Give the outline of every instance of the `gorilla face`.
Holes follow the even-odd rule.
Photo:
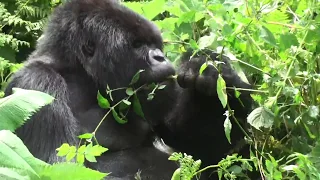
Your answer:
[[[57,13],[53,17],[51,27],[47,27],[52,31],[47,32],[47,36],[59,36],[54,38],[47,38],[53,40],[60,39],[63,41],[47,42],[41,44],[55,44],[53,49],[59,49],[57,54],[63,54],[62,57],[68,56],[73,67],[75,63],[80,63],[87,73],[101,86],[105,88],[107,84],[112,88],[123,86],[128,86],[135,73],[142,69],[144,70],[140,76],[140,83],[146,83],[162,81],[171,75],[176,74],[173,66],[164,55],[162,51],[163,44],[160,32],[154,24],[115,1],[106,0],[102,1],[95,0],[79,1],[74,0],[71,6],[66,5],[56,9]]]

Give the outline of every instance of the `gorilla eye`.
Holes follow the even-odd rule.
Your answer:
[[[139,40],[135,40],[132,44],[133,49],[134,48],[138,48],[142,47],[145,43],[143,41]]]
[[[88,42],[83,46],[82,45],[82,50],[85,55],[89,57],[92,57],[94,54],[95,49],[94,44],[94,43],[90,41]]]

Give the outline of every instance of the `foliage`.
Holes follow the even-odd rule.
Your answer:
[[[248,117],[247,121],[251,126],[245,133],[246,138],[254,147],[251,155],[260,161],[252,161],[262,175],[270,179],[289,179],[297,177],[301,179],[318,178],[319,172],[318,159],[313,155],[320,152],[317,145],[319,140],[319,130],[320,78],[319,74],[320,46],[320,2],[316,0],[288,1],[266,1],[210,0],[201,1],[197,0],[155,0],[147,5],[143,3],[131,2],[124,3],[131,8],[155,22],[161,30],[165,43],[166,41],[165,51],[167,55],[174,63],[178,63],[178,59],[186,49],[191,49],[195,52],[204,53],[204,50],[212,50],[228,56],[232,61],[233,66],[241,76],[245,70],[254,86],[252,96],[256,103],[256,107]],[[228,139],[231,128],[229,116],[232,110],[228,109],[225,125],[226,135]],[[226,97],[222,89],[217,89],[221,102],[225,107]],[[208,63],[216,64],[209,59],[200,69],[200,73],[206,68]],[[159,15],[151,14],[152,10]],[[225,87],[229,89],[235,89],[232,87]],[[240,92],[244,89],[236,89]],[[235,177],[227,177],[231,180]],[[299,162],[299,166],[294,164]]]
[[[226,137],[231,143],[230,134],[233,126],[239,126],[238,120],[233,116],[233,111],[228,105],[226,89],[235,89],[237,95],[243,91],[251,91],[256,104],[255,108],[246,119],[250,127],[244,130],[245,139],[251,145],[250,158],[248,159],[235,155],[228,156],[216,165],[212,165],[202,169],[191,165],[200,161],[194,161],[191,156],[180,154],[174,154],[175,160],[179,162],[181,166],[174,174],[172,179],[183,177],[189,179],[193,176],[206,170],[216,170],[220,178],[233,179],[240,177],[248,177],[247,172],[255,171],[268,179],[319,179],[320,173],[319,157],[320,151],[319,145],[320,133],[319,111],[320,99],[320,14],[320,2],[316,0],[290,0],[286,1],[266,0],[259,1],[249,0],[244,1],[232,0],[155,0],[147,2],[124,2],[125,5],[155,22],[161,30],[165,43],[165,53],[176,64],[182,53],[191,48],[194,53],[205,53],[204,49],[218,52],[232,59],[232,66],[245,81],[244,70],[254,86],[254,90],[238,89],[231,87],[226,87],[222,78],[217,79],[220,88],[216,89],[222,104],[227,110],[224,126]],[[0,0],[0,21],[1,25],[0,40],[0,74],[2,86],[15,70],[20,67],[16,62],[20,51],[29,46],[33,47],[42,30],[43,23],[51,10],[59,1],[40,0]],[[125,110],[132,105],[139,116],[144,117],[139,101],[135,94],[139,88],[123,87],[129,96],[112,106],[101,94],[97,95],[101,107],[107,109],[119,123],[126,123]],[[70,159],[77,157],[73,147],[64,144],[58,149],[61,156],[66,156]],[[81,164],[85,159],[94,161],[94,154],[99,155],[107,150],[97,146],[98,151],[90,155],[83,153],[77,161]],[[218,63],[209,59],[199,70],[200,74],[209,66],[218,66]],[[89,147],[94,137],[94,132],[79,137],[89,142],[85,147]],[[153,83],[152,90],[148,99],[152,100],[156,91],[165,88]],[[9,169],[2,168],[0,172],[5,171],[12,176],[24,176]],[[113,101],[112,92],[119,89],[112,90],[108,88],[106,93],[109,99]]]
[[[30,90],[25,90],[17,88],[13,88],[14,94],[10,96],[0,99],[0,115],[1,113],[0,122],[1,122],[0,126],[0,130],[4,130],[4,129],[8,130],[13,131],[22,125],[26,121],[30,118],[30,116],[39,110],[44,106],[49,104],[53,102],[53,98],[47,94],[41,92]]]
[[[23,143],[13,132],[25,122],[31,116],[45,105],[52,103],[53,97],[42,92],[30,90],[26,90],[15,88],[13,94],[0,100],[1,127],[0,132],[0,176],[5,179],[56,179],[101,179],[107,175],[107,174],[92,170],[84,167],[83,165],[75,163],[59,163],[52,165],[50,165],[34,157]],[[87,148],[88,154],[93,154],[97,156],[101,155],[101,147],[94,146],[91,149]]]
[[[7,81],[11,74],[15,72],[22,65],[18,64],[25,59],[34,48],[36,44],[37,40],[40,36],[48,16],[51,12],[54,7],[61,3],[61,0],[0,0],[0,89],[4,87]],[[3,97],[3,92],[0,90],[0,97]]]

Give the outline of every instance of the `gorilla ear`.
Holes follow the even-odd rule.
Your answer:
[[[85,45],[82,46],[82,50],[83,54],[87,57],[92,57],[94,55],[95,51],[95,45],[92,41],[88,41]]]

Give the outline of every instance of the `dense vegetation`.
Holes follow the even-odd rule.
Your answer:
[[[166,44],[165,53],[174,63],[186,49],[192,48],[194,52],[201,51],[208,49],[221,52],[233,60],[233,65],[240,75],[244,72],[254,87],[252,96],[256,103],[253,110],[247,119],[250,129],[244,129],[244,136],[246,141],[251,144],[251,156],[248,160],[236,155],[227,157],[218,164],[207,167],[217,170],[221,176],[227,179],[232,179],[243,176],[246,170],[257,171],[267,179],[320,179],[320,146],[319,142],[320,134],[319,108],[320,96],[320,2],[316,0],[288,0],[284,1],[268,0],[259,1],[251,0],[155,0],[148,2],[124,2],[128,7],[143,15],[156,23],[161,30]],[[3,89],[11,74],[17,70],[25,59],[34,48],[37,40],[40,36],[48,16],[54,7],[62,2],[59,0],[0,0],[0,87]],[[63,172],[64,167],[74,168],[74,178],[78,172],[98,179],[105,175],[92,171],[83,171],[80,166],[68,164],[62,164],[43,169],[39,168],[50,166],[38,160],[23,162],[31,165],[19,171],[14,171],[17,167],[21,167],[22,160],[31,155],[20,153],[21,161],[5,160],[14,155],[9,153],[10,142],[19,141],[10,131],[14,131],[17,127],[27,120],[31,113],[52,101],[50,97],[35,91],[18,90],[11,98],[0,99],[0,137],[0,165],[7,168],[0,169],[0,173],[12,177],[24,176],[41,178],[48,176],[54,178],[54,172]],[[185,157],[181,154],[175,154],[170,158],[181,162],[181,171],[186,179],[203,170],[198,170],[198,161],[193,161],[189,156]],[[224,128],[228,139],[233,126],[238,126],[237,120],[231,116],[226,116]],[[92,156],[85,157],[89,160],[107,150],[101,147],[95,147],[95,151]],[[65,144],[60,148],[61,155],[67,155],[63,150],[69,151],[71,147]],[[228,102],[222,92],[220,99],[223,105]],[[40,100],[36,102],[27,98],[31,95]],[[207,62],[201,69],[214,64],[214,62]],[[21,143],[21,150],[15,152],[27,152]],[[81,136],[85,139],[89,136]],[[4,94],[0,92],[0,97]]]

